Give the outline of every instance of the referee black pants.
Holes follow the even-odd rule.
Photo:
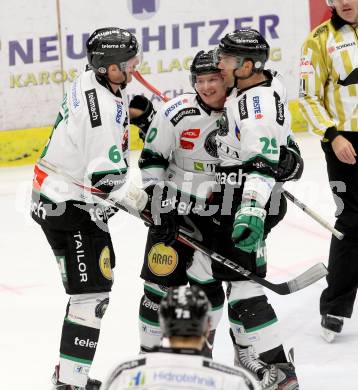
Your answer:
[[[337,220],[335,226],[338,230],[344,233],[344,238],[340,240],[333,236],[331,241],[328,266],[329,273],[327,279],[328,286],[322,293],[320,300],[320,313],[350,318],[351,317],[356,296],[358,284],[358,162],[354,165],[346,164],[339,161],[333,151],[330,143],[322,143],[322,148],[324,151],[327,164],[328,175],[337,208],[336,214]],[[358,134],[350,132],[341,133],[352,143],[358,155]]]

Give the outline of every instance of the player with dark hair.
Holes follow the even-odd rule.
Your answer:
[[[286,93],[285,89],[279,79],[263,68],[269,56],[269,44],[257,30],[237,30],[224,36],[215,52],[221,73],[226,83],[232,90],[225,104],[227,119],[227,127],[218,133],[216,138],[220,163],[216,168],[218,181],[221,185],[222,206],[221,211],[215,215],[216,228],[214,236],[214,249],[262,278],[266,275],[265,240],[269,231],[284,217],[286,205],[273,191],[277,182],[300,178],[302,173],[303,165],[297,146],[292,138]],[[220,264],[212,263],[213,278],[230,281],[228,293],[229,311],[232,338],[235,345],[235,364],[247,368],[260,379],[264,388],[287,390],[299,389],[294,367],[287,361],[277,327],[278,321],[275,312],[269,303],[262,286],[240,275],[234,274]],[[282,168],[287,170],[286,174],[281,173]]]

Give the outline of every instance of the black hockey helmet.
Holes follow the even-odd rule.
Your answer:
[[[127,65],[127,61],[131,59],[137,55],[139,51],[139,46],[136,37],[130,32],[124,29],[113,27],[108,27],[95,30],[86,42],[88,63],[96,74],[103,75],[107,74],[107,67],[112,64],[116,64],[120,70],[124,71]]]
[[[196,76],[201,74],[220,73],[220,69],[216,65],[214,58],[214,51],[212,50],[205,52],[204,50],[200,50],[195,56],[190,67],[190,81],[193,88],[196,81]]]
[[[263,71],[265,62],[267,61],[269,57],[270,47],[268,43],[262,35],[256,29],[245,29],[243,30],[236,30],[233,32],[225,35],[220,41],[219,46],[215,53],[216,62],[220,60],[220,55],[224,54],[235,57],[237,60],[237,67],[241,67],[244,61],[248,59],[253,61],[254,65],[253,70],[257,72]]]
[[[165,296],[162,298],[159,310],[159,320],[164,337],[185,336],[204,336],[208,328],[210,316],[211,305],[205,293],[196,285],[190,287],[186,286],[182,286],[170,288]]]

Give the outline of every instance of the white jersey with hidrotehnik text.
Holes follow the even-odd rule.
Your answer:
[[[156,114],[146,137],[144,148],[139,163],[141,170],[143,183],[145,187],[163,180],[171,182],[173,186],[183,192],[193,195],[198,198],[205,199],[210,192],[215,181],[215,167],[219,161],[217,153],[215,138],[222,115],[222,111],[215,111],[206,106],[196,93],[187,93],[177,97],[162,105]]]
[[[90,186],[95,182],[98,186],[103,185],[109,188],[118,187],[124,182],[128,166],[127,162],[129,135],[128,110],[127,94],[123,90],[114,94],[98,82],[93,71],[89,70],[84,72],[70,85],[65,94],[50,138],[40,158],[59,168],[80,182]],[[43,173],[41,166],[35,166],[34,189],[53,202],[64,202],[69,200],[86,201],[87,196],[83,189],[73,184],[60,175],[50,172]],[[118,181],[117,185],[112,185],[111,181]],[[102,183],[96,180],[104,178]],[[106,174],[110,175],[105,179]]]
[[[117,366],[111,373],[100,389],[103,390],[122,390],[126,389],[147,390],[228,390],[257,390],[260,388],[249,374],[240,369],[218,364],[209,359],[203,357],[192,350],[175,350],[162,348],[160,352],[154,352],[139,356],[132,360],[129,360]]]
[[[287,105],[287,97],[285,88],[278,77],[272,77],[271,72],[264,72],[268,80],[241,91],[233,89],[225,104],[228,125],[226,129],[218,133],[217,137],[218,153],[221,160],[221,166],[233,167],[245,164],[251,167],[251,172],[245,174],[246,178],[242,198],[258,200],[262,207],[267,203],[275,182],[275,177],[274,173],[277,169],[280,156],[280,145],[287,145],[288,138],[292,137],[290,116]]]

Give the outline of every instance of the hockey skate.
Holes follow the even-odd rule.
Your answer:
[[[321,335],[323,339],[329,343],[333,342],[337,335],[341,332],[343,325],[344,321],[343,317],[335,316],[328,314],[322,316],[321,325]]]
[[[294,367],[292,363],[288,363],[268,364],[260,360],[251,346],[244,348],[235,345],[235,365],[247,370],[251,373],[260,384],[264,390],[298,390],[299,387]]]
[[[234,365],[242,368],[250,372],[258,382],[262,385],[264,389],[268,388],[271,389],[271,387],[266,387],[275,382],[277,376],[274,368],[260,360],[254,351],[252,346],[242,347],[235,345],[235,356]]]
[[[59,374],[59,367],[57,364],[55,367],[55,371],[52,377],[52,381],[53,385],[52,390],[99,390],[101,386],[102,383],[100,381],[88,378],[88,380],[85,388],[80,387],[66,384],[63,383],[58,380]]]
[[[299,388],[297,378],[294,367],[292,363],[276,363],[278,364],[269,365],[270,369],[270,376],[265,377],[261,382],[262,388],[266,390],[298,390]]]

